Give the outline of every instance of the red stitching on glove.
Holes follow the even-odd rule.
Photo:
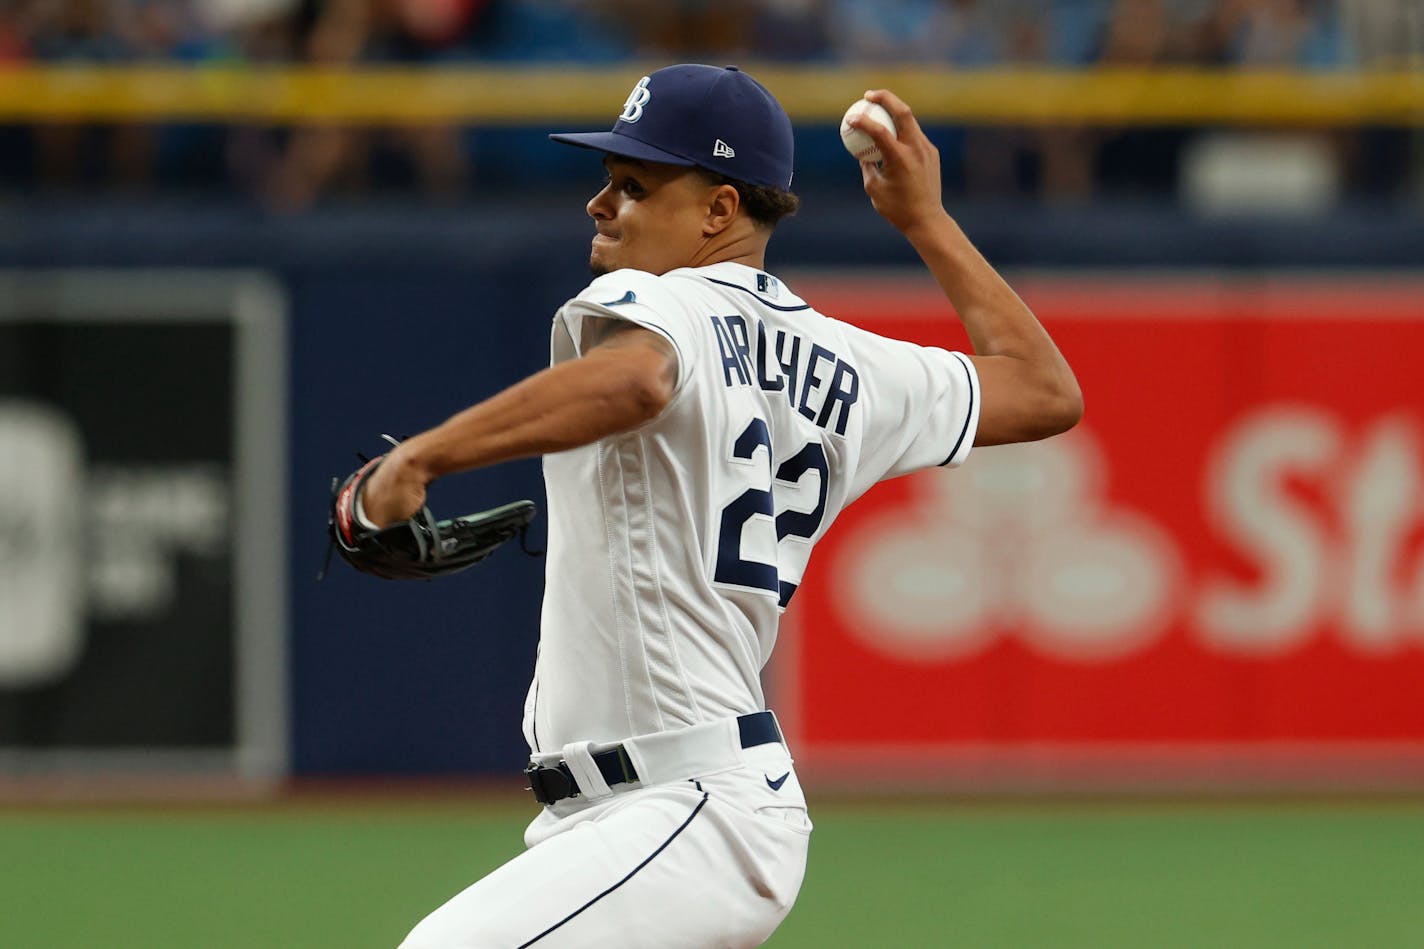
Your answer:
[[[384,456],[379,456],[365,463],[343,486],[338,495],[335,506],[337,527],[342,537],[348,545],[354,544],[352,529],[354,521],[354,504],[357,490],[364,480],[370,469],[381,461]]]

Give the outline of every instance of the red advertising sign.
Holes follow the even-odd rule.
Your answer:
[[[787,656],[779,659],[780,705],[805,760],[912,749],[932,760],[988,748],[1228,748],[1389,746],[1424,757],[1424,282],[1392,279],[1277,277],[1026,281],[1017,284],[1074,366],[1086,395],[1087,416],[1075,431],[1041,443],[978,449],[961,469],[922,473],[879,485],[842,515],[817,551],[787,618]],[[881,333],[966,350],[964,333],[931,282],[801,279],[796,288],[815,305]]]

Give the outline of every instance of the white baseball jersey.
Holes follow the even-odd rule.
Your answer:
[[[686,727],[764,708],[760,672],[774,647],[780,615],[796,592],[814,547],[843,509],[878,481],[932,466],[961,464],[973,444],[980,406],[977,375],[965,355],[882,337],[820,314],[767,274],[733,262],[654,275],[628,269],[601,276],[555,314],[551,342],[552,363],[578,358],[604,319],[628,321],[664,335],[676,348],[678,376],[672,400],[657,418],[633,431],[545,458],[549,535],[540,650],[525,710],[524,735],[537,753],[579,740],[605,741]]]

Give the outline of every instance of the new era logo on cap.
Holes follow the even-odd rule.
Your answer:
[[[607,132],[553,134],[551,140],[638,160],[704,168],[750,184],[786,189],[791,186],[794,151],[791,123],[782,107],[765,87],[735,67],[684,64],[664,68],[641,78],[628,96],[612,129]]]

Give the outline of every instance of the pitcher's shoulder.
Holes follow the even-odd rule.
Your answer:
[[[617,315],[619,311],[629,311],[645,308],[654,312],[671,313],[686,309],[686,294],[681,292],[676,284],[668,282],[667,277],[632,269],[621,269],[598,276],[565,305],[575,311],[590,309],[609,315]]]

